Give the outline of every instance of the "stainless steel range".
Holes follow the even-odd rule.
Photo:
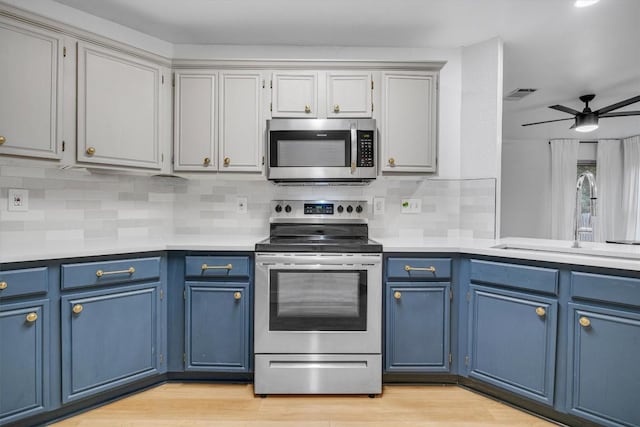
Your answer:
[[[270,237],[256,245],[255,314],[255,365],[254,390],[256,394],[381,394],[381,259],[382,245],[368,239],[367,204],[362,201],[273,201],[270,223]]]

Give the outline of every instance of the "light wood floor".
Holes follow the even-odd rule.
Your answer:
[[[383,396],[372,399],[365,396],[278,396],[272,395],[265,398],[254,397],[252,385],[236,385],[189,383],[168,383],[60,422],[56,426],[102,427],[125,426],[148,426],[277,427],[400,427],[417,426],[421,427],[520,426],[550,426],[554,425],[536,417],[456,386],[414,386],[396,385],[383,387]]]

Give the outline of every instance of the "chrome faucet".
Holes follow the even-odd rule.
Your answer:
[[[584,231],[579,228],[579,224],[581,220],[582,208],[581,200],[582,188],[585,178],[589,183],[590,211],[593,222],[593,217],[596,216],[596,211],[597,189],[594,175],[591,172],[587,171],[580,174],[577,180],[576,191],[576,200],[574,220],[574,242],[572,246],[574,248],[580,248],[578,236],[579,231]],[[593,231],[593,227],[589,230]]]

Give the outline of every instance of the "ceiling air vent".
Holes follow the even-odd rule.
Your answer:
[[[518,101],[531,94],[538,90],[537,89],[529,88],[518,88],[509,93],[505,96],[504,95],[504,100],[511,101]]]

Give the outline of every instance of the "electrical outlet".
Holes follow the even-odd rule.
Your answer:
[[[247,212],[247,198],[245,197],[237,197],[236,202],[236,212],[240,214],[246,214]]]
[[[28,211],[28,190],[22,189],[8,189],[8,211]]]
[[[374,216],[384,215],[385,207],[385,201],[384,197],[374,197]]]
[[[421,208],[422,200],[420,199],[401,199],[401,213],[419,213],[421,212]]]

